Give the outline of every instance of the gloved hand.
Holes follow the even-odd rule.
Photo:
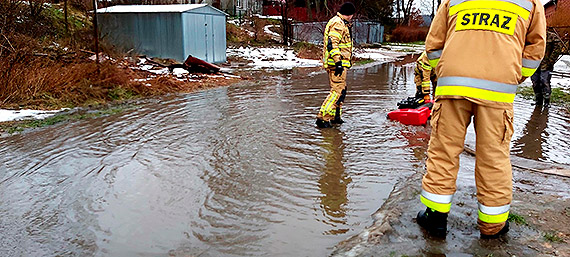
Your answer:
[[[338,62],[336,62],[335,65],[334,75],[336,76],[340,76],[342,73],[344,69],[343,65],[342,67],[342,62],[340,61]]]

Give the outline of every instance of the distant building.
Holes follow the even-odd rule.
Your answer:
[[[176,4],[174,5],[119,5],[97,10],[102,37],[116,46],[124,50],[133,49],[139,53],[152,57],[169,58],[182,62],[190,55],[208,62],[218,63],[226,61],[226,13],[206,4]]]
[[[152,5],[175,4],[207,4],[215,8],[223,11],[231,15],[238,16],[250,15],[255,14],[262,14],[262,2],[265,0],[107,0],[100,3],[103,7],[121,5]]]
[[[300,21],[304,22],[309,20],[309,15],[308,8],[306,8],[306,0],[296,0],[288,2],[287,16],[292,19],[296,21]],[[271,16],[282,16],[282,6],[285,1],[283,0],[262,0],[262,15]],[[316,10],[311,8],[311,17],[316,17]]]
[[[561,8],[565,10],[570,10],[570,0],[549,0],[548,2],[544,4],[546,19],[550,18],[557,10]],[[570,26],[570,19],[569,21],[568,20]]]

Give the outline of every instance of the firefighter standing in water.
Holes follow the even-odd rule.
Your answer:
[[[344,122],[341,118],[342,107],[346,94],[346,69],[351,68],[352,49],[351,20],[356,10],[354,5],[349,2],[345,2],[340,8],[336,16],[330,19],[325,28],[324,35],[323,64],[328,73],[329,81],[331,89],[329,94],[321,106],[317,116],[316,125],[320,128],[325,128],[332,127],[333,124],[341,124]]]
[[[513,102],[518,85],[534,73],[544,55],[545,48],[546,26],[544,8],[539,0],[499,0],[491,1],[469,0],[444,0],[438,10],[426,39],[426,50],[431,66],[435,68],[438,79],[431,121],[432,130],[428,149],[427,172],[422,181],[421,201],[427,208],[417,214],[417,223],[433,236],[445,237],[447,232],[447,219],[456,185],[460,154],[463,150],[466,131],[472,117],[476,134],[475,178],[478,204],[478,223],[482,238],[497,238],[509,230],[507,219],[512,198],[512,173],[509,144],[513,133]]]
[[[434,91],[437,85],[437,77],[434,70],[432,68],[429,63],[425,50],[419,57],[416,62],[416,66],[414,70],[415,76],[414,81],[416,85],[416,96],[415,94],[416,99],[427,101],[431,99],[430,94],[430,87],[431,89],[430,81],[432,85],[433,83]]]
[[[545,57],[541,62],[540,67],[536,71],[531,77],[532,84],[535,97],[535,104],[541,106],[542,106],[544,102],[544,107],[550,107],[551,84],[550,83],[554,64],[558,61],[559,57],[564,51],[565,46],[564,45],[556,33],[552,31],[547,31],[547,40],[545,53]]]

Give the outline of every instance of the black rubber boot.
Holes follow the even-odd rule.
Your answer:
[[[419,212],[417,216],[417,223],[422,227],[427,230],[429,234],[435,237],[440,237],[444,238],[447,233],[447,221],[448,213],[443,213],[435,211],[429,208],[425,208],[427,209]]]
[[[481,238],[484,239],[496,239],[500,237],[502,235],[506,234],[509,230],[509,223],[507,220],[506,223],[504,227],[497,233],[493,235],[489,235],[481,234]]]
[[[320,128],[331,128],[332,126],[331,122],[330,121],[326,121],[319,119],[317,119],[316,122],[317,127]]]
[[[340,108],[336,108],[335,116],[333,120],[331,122],[332,124],[336,124],[339,125],[344,123],[345,122],[341,119],[340,114]]]
[[[544,98],[544,107],[550,107],[550,97],[546,98]]]
[[[535,103],[533,104],[540,106],[542,106],[543,102],[543,98],[542,95],[535,95]]]

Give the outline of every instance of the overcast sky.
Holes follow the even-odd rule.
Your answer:
[[[414,5],[421,10],[421,13],[425,15],[430,15],[431,13],[431,9],[430,9],[432,1],[433,0],[415,0]],[[543,4],[549,1],[550,0],[540,0],[542,3]],[[429,3],[427,4],[421,4],[423,3]]]

